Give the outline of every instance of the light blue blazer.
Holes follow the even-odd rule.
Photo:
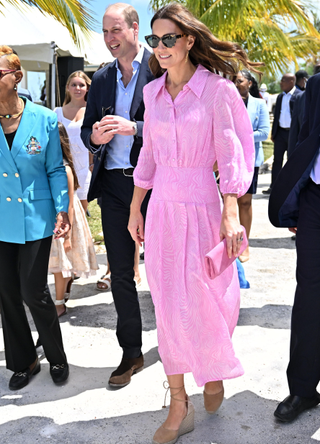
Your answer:
[[[258,167],[262,165],[264,161],[264,157],[262,145],[262,141],[267,140],[270,130],[270,125],[269,114],[267,106],[265,100],[252,97],[249,93],[247,109],[253,129],[254,133],[255,153],[255,166]]]
[[[35,104],[26,99],[26,105],[10,151],[1,126],[0,127],[0,241],[23,244],[27,241],[32,241],[52,236],[57,212],[68,211],[69,202],[67,177],[63,161],[56,114],[47,108]]]

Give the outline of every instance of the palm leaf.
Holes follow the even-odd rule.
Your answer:
[[[88,37],[96,21],[91,15],[91,11],[86,6],[89,2],[85,0],[80,1],[76,0],[6,0],[4,1],[0,0],[1,13],[5,14],[5,3],[10,4],[17,8],[22,10],[25,5],[36,7],[38,8],[40,12],[50,15],[67,28],[72,38],[76,45],[81,46],[82,34],[86,37]]]
[[[184,4],[198,19],[208,26],[212,33],[219,39],[237,42],[243,46],[251,61],[262,61],[266,64],[265,72],[274,75],[278,72],[288,70],[292,61],[297,65],[297,57],[309,58],[315,55],[320,49],[320,35],[310,19],[311,3],[307,0],[181,0],[180,3]],[[151,0],[149,7],[154,10],[169,3],[171,0]]]

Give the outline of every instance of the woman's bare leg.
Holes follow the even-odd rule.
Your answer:
[[[212,395],[216,394],[221,392],[223,388],[223,381],[213,381],[205,384],[204,390],[207,394]]]
[[[187,406],[186,402],[180,402],[186,400],[186,392],[184,386],[184,375],[182,374],[167,376],[170,388],[170,396],[171,394],[170,403],[170,407],[167,419],[166,420],[163,425],[166,428],[172,430],[178,430],[183,420],[187,414]]]
[[[239,198],[238,199],[239,214],[240,224],[244,226],[246,230],[247,238],[249,239],[250,232],[252,223],[252,194],[245,194],[245,195]],[[249,257],[249,245],[240,256],[244,258]]]
[[[64,278],[61,271],[58,273],[54,273],[55,284],[56,296],[56,301],[60,301],[64,300],[66,290],[68,282],[71,278]],[[60,305],[56,305],[56,309],[59,317],[65,310],[65,306],[66,305],[62,304]]]

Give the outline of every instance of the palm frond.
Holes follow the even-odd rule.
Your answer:
[[[297,57],[313,57],[320,49],[320,35],[315,26],[315,20],[311,14],[312,6],[310,0],[177,0],[183,4],[201,21],[207,26],[218,39],[232,41],[241,44],[252,61],[261,61],[266,64],[265,73],[274,74],[279,71],[286,71],[292,62],[297,64]],[[169,0],[151,0],[150,8],[155,10],[171,2]]]
[[[1,11],[5,16],[5,9],[6,3],[10,4],[19,9],[23,10],[24,5],[36,7],[41,12],[51,16],[67,28],[73,40],[77,46],[81,47],[82,35],[88,37],[96,21],[91,15],[91,12],[86,5],[86,4],[90,3],[86,0],[81,1],[77,0],[8,0],[2,1],[0,0]]]

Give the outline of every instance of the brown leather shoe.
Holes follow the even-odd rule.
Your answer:
[[[127,385],[131,382],[131,376],[143,370],[144,363],[144,359],[142,354],[137,358],[127,359],[123,358],[118,368],[114,372],[113,371],[109,380],[109,385],[116,387],[123,387]]]

